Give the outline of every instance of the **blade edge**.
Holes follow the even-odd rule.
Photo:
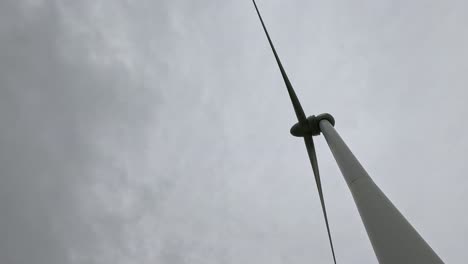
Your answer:
[[[318,191],[321,204],[322,210],[324,217],[328,235],[330,245],[334,262],[336,264],[336,259],[334,247],[331,234],[328,218],[325,204],[321,181],[315,149],[315,148],[312,136],[305,136],[304,140],[314,175]]]
[[[268,32],[262,17],[255,1],[256,0],[252,0],[261,23],[268,40],[269,43],[274,55],[279,68],[288,91],[290,98],[292,102],[295,113],[298,120],[298,121],[302,122],[306,122],[306,116],[301,105],[297,96],[288,77],[274,46],[270,36]]]

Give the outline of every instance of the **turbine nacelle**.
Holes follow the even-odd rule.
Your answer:
[[[319,122],[324,119],[328,120],[333,126],[335,125],[335,121],[332,115],[327,113],[325,113],[317,116],[313,115],[308,117],[305,122],[301,122],[301,121],[297,123],[291,127],[290,132],[293,136],[300,137],[311,136],[315,136],[320,135],[321,131],[320,130]]]

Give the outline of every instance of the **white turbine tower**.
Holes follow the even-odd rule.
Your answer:
[[[443,262],[373,181],[334,128],[334,118],[328,114],[306,117],[298,99],[282,65],[256,4],[255,0],[252,0],[282,75],[298,121],[291,129],[291,134],[298,137],[303,137],[316,181],[334,263],[337,264],[325,206],[313,139],[313,137],[323,133],[337,163],[344,177],[351,192],[372,245],[375,253],[380,264],[439,264]]]

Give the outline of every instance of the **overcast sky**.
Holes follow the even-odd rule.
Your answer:
[[[295,119],[285,88],[250,0],[240,1],[198,0],[138,0],[0,0],[0,262],[5,264],[132,263],[202,264],[235,263],[333,263],[315,185],[302,140],[292,137],[288,132]],[[468,191],[468,131],[467,114],[468,52],[467,1],[413,1],[367,0],[297,1],[259,0],[258,3],[285,67],[308,114],[331,112],[337,120],[336,128],[376,182],[446,263],[465,263],[468,258]],[[371,263],[377,262],[350,193],[323,138],[319,137],[316,142],[325,195],[338,263]]]

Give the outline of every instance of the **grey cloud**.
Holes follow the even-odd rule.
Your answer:
[[[281,79],[250,1],[73,1],[7,1],[0,2],[0,235],[0,261],[8,263],[246,263],[327,262],[331,260],[315,187],[302,143],[288,135],[294,119]],[[442,2],[360,1],[351,4],[345,1],[311,2],[258,1],[287,70],[308,113],[332,112],[337,120],[337,128],[376,181],[447,263],[458,263],[468,257],[457,245],[466,245],[468,219],[461,201],[466,200],[466,179],[467,127],[463,119],[467,112],[465,84],[467,63],[464,3],[455,1]],[[327,204],[339,262],[372,263],[376,261],[351,197],[323,139],[318,138],[317,148]]]

